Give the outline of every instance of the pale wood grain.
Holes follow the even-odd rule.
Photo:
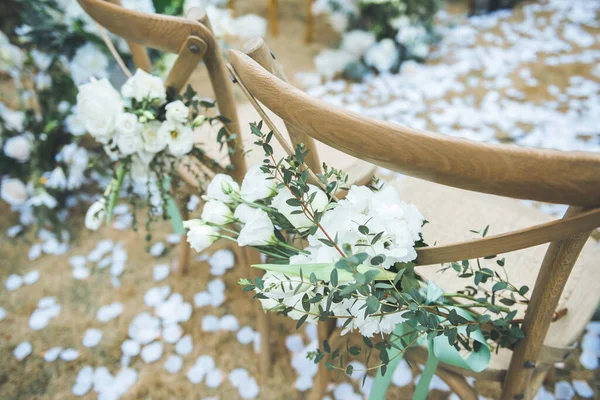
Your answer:
[[[505,379],[502,396],[502,400],[512,400],[526,395],[527,386],[534,373],[535,367],[559,300],[563,290],[568,280],[572,269],[591,232],[587,231],[563,240],[553,242],[548,249],[541,266],[522,327],[525,335],[516,345]],[[578,207],[570,207],[564,218],[575,217],[584,211]]]
[[[193,36],[189,36],[182,46],[176,60],[168,74],[167,78],[165,80],[165,86],[173,88],[177,93],[181,92],[193,72],[206,53],[207,49],[206,43],[200,38]]]
[[[408,128],[364,117],[314,98],[275,77],[243,53],[231,49],[229,53],[230,62],[256,98],[269,109],[297,129],[326,144],[353,156],[392,170],[438,183],[470,190],[517,198],[575,205],[600,205],[600,154],[533,149],[507,145],[484,144]]]
[[[440,264],[455,261],[467,260],[506,253],[531,247],[567,238],[600,227],[600,207],[577,215],[570,215],[558,220],[498,235],[489,236],[475,240],[442,246],[425,247],[417,249],[416,265],[425,265]]]

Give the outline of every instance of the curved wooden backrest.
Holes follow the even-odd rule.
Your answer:
[[[105,1],[101,0],[77,0],[83,9],[97,22],[112,33],[122,37],[128,41],[136,66],[149,71],[150,66],[143,46],[179,55],[165,82],[167,86],[174,87],[178,92],[182,89],[200,60],[204,59],[220,113],[230,121],[224,124],[228,130],[228,136],[237,135],[227,142],[231,163],[234,167],[231,173],[236,180],[241,181],[246,171],[246,164],[239,137],[240,129],[237,111],[233,97],[232,87],[221,51],[211,29],[209,21],[204,10],[197,8],[191,9],[186,18],[142,13],[121,7],[118,0]],[[196,186],[197,182],[188,169],[180,169],[181,176],[192,186]]]
[[[284,82],[268,72],[246,55],[238,51],[229,50],[229,61],[249,90],[260,102],[296,129],[332,147],[385,168],[434,182],[465,189],[516,198],[574,205],[589,206],[600,205],[600,155],[578,152],[565,152],[524,148],[515,146],[484,144],[417,130],[367,118],[316,99]]]

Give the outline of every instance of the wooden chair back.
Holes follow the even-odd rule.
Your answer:
[[[149,71],[151,66],[145,47],[151,48],[170,53],[179,54],[165,81],[166,86],[174,88],[178,92],[182,90],[200,61],[203,60],[207,69],[220,113],[230,121],[224,124],[230,133],[237,136],[228,141],[229,155],[233,169],[231,173],[237,181],[241,181],[247,170],[239,136],[240,130],[237,112],[233,97],[232,88],[221,51],[212,31],[210,23],[204,10],[197,8],[191,9],[185,17],[176,17],[157,14],[148,14],[127,9],[121,6],[118,0],[77,0],[83,9],[97,22],[113,34],[123,37],[128,43],[134,62],[138,68]],[[189,183],[195,186],[196,180],[182,172],[183,178]]]
[[[582,152],[566,152],[479,143],[413,129],[367,118],[312,97],[288,84],[275,72],[263,67],[269,63],[235,50],[230,50],[229,58],[233,71],[251,95],[286,122],[287,126],[299,135],[306,135],[353,156],[391,170],[444,185],[480,192],[515,198],[571,205],[562,219],[516,231],[455,244],[418,249],[417,265],[426,265],[471,259],[510,252],[550,242],[534,287],[522,327],[526,336],[516,345],[504,382],[503,399],[522,398],[532,376],[554,313],[573,266],[592,231],[600,225],[600,155]]]

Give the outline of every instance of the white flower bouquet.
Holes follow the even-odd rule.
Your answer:
[[[171,181],[178,179],[177,167],[185,163],[185,156],[194,156],[198,159],[206,159],[204,153],[194,145],[194,129],[206,123],[211,125],[216,121],[227,122],[223,116],[208,116],[208,111],[215,103],[198,100],[196,94],[189,86],[183,97],[167,91],[161,78],[139,69],[122,85],[120,94],[107,79],[95,80],[79,86],[77,98],[77,117],[86,131],[99,143],[103,145],[108,156],[117,166],[114,178],[101,199],[90,208],[86,217],[86,227],[96,231],[106,219],[110,220],[111,211],[125,183],[144,188],[151,186],[151,190],[144,192],[153,212],[162,213],[165,217],[169,212],[165,204],[173,202],[169,186]],[[225,140],[225,133],[221,132],[218,140]]]
[[[304,164],[305,151],[299,146],[294,155],[278,161],[274,158],[269,141],[272,135],[261,133],[261,123],[251,127],[267,157],[263,165],[250,168],[240,187],[227,175],[217,175],[207,188],[205,205],[200,219],[185,221],[191,247],[201,252],[219,238],[234,241],[241,246],[252,246],[264,254],[269,263],[252,266],[267,271],[264,276],[240,281],[245,291],[253,291],[265,310],[276,312],[297,320],[297,328],[304,323],[335,319],[341,328],[341,335],[356,330],[363,336],[368,352],[376,351],[384,373],[395,349],[405,348],[421,340],[440,341],[454,351],[460,349],[470,353],[484,352],[488,360],[491,346],[510,347],[523,335],[511,306],[518,302],[526,303],[527,287],[516,288],[490,268],[475,267],[467,261],[450,264],[446,269],[455,270],[466,282],[464,291],[448,293],[420,276],[414,262],[417,257],[417,248],[426,246],[421,234],[426,221],[415,205],[404,203],[394,187],[374,181],[373,185],[345,188],[347,177],[341,172],[324,166],[324,172],[314,183]],[[323,349],[311,354],[316,363],[324,359],[328,367],[353,372],[346,364],[361,351],[353,346],[349,355],[340,358],[340,351],[333,351],[329,343],[323,343]],[[339,190],[348,190],[345,198],[337,201],[335,194]],[[411,334],[398,334],[399,326]],[[503,266],[504,260],[498,260],[498,266]]]
[[[434,18],[440,7],[440,2],[436,0],[419,1],[411,0],[392,1],[388,0],[362,0],[358,1],[336,0],[318,0],[313,7],[313,12],[320,14],[327,14],[331,26],[343,36],[338,49],[326,49],[315,57],[315,65],[319,73],[327,80],[342,72],[348,79],[359,80],[372,70],[381,73],[390,72],[394,73],[398,71],[402,62],[409,60],[423,61],[428,55],[430,48],[439,38],[434,26]]]

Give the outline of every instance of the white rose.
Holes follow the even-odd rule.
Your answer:
[[[237,240],[239,246],[259,246],[266,245],[275,240],[274,231],[274,227],[267,213],[260,209],[255,209],[253,214],[250,217],[240,232]]]
[[[24,204],[27,200],[27,190],[25,184],[21,180],[14,178],[7,178],[2,181],[0,189],[0,197],[5,201],[12,206],[16,206]]]
[[[92,43],[88,43],[78,49],[70,63],[70,68],[73,81],[77,84],[81,84],[87,81],[92,77],[101,78],[108,78],[108,72],[107,70],[109,63],[108,57]]]
[[[98,80],[78,86],[79,91],[77,97],[77,114],[90,134],[102,144],[107,144],[114,135],[116,123],[116,119],[123,110],[123,104],[119,93],[115,90],[107,79]]]
[[[183,226],[188,229],[187,236],[187,240],[191,247],[199,253],[209,247],[213,242],[219,238],[219,232],[214,228],[205,224],[200,220],[192,220],[184,221]]]
[[[310,227],[314,224],[304,213],[298,214],[292,214],[292,212],[302,209],[299,207],[295,207],[288,204],[287,200],[295,198],[286,186],[279,190],[277,195],[273,200],[271,205],[276,208],[278,212],[285,216],[292,225],[298,229],[305,229]],[[324,211],[328,203],[327,195],[314,185],[309,185],[309,191],[305,196],[305,200],[314,193],[317,193],[309,209],[316,211]]]
[[[235,182],[231,176],[223,174],[217,174],[209,184],[206,191],[206,196],[210,199],[218,200],[227,203],[232,203],[233,199],[229,195],[229,193],[234,192],[239,192],[240,189],[238,184]]]
[[[101,199],[93,203],[88,210],[85,217],[85,224],[86,228],[95,231],[99,229],[102,225],[105,220],[107,212],[106,209],[106,202],[104,198]]]
[[[252,202],[270,197],[276,193],[277,182],[268,174],[263,172],[260,165],[255,165],[248,170],[243,180],[241,187],[241,197],[248,202]]]
[[[194,136],[193,131],[190,126],[174,123],[167,120],[162,123],[159,132],[159,136],[167,138],[168,147],[171,154],[176,157],[180,157],[190,152],[194,146]]]
[[[24,128],[25,118],[25,113],[18,111],[14,111],[7,108],[0,104],[0,116],[3,120],[7,129],[19,132],[22,132]]]
[[[127,98],[133,98],[138,101],[151,100],[157,100],[162,104],[166,99],[166,91],[163,80],[159,77],[154,76],[140,69],[137,69],[134,75],[126,81],[121,90],[122,95]]]
[[[21,135],[7,139],[4,145],[4,152],[7,156],[16,160],[22,163],[29,161],[32,149],[32,144],[30,138],[25,135]]]
[[[341,49],[352,55],[357,59],[361,58],[372,45],[376,42],[376,38],[374,33],[372,32],[360,30],[354,30],[348,32],[344,34],[342,38]]]
[[[67,179],[64,172],[61,167],[56,167],[50,174],[45,184],[46,187],[53,189],[64,190],[67,186]]]
[[[143,149],[144,145],[141,134],[142,124],[139,123],[136,115],[131,113],[122,113],[117,117],[116,124],[116,129],[118,133],[116,137],[116,143],[119,150],[123,155],[129,155],[137,152]]]
[[[210,200],[204,205],[201,217],[203,221],[204,221],[218,225],[225,225],[229,223],[233,220],[233,215],[231,211],[228,206],[221,202],[216,200]]]
[[[247,223],[247,222],[250,218],[254,212],[254,208],[251,207],[244,203],[240,203],[237,207],[234,213],[235,218],[243,223]]]
[[[365,55],[365,60],[366,64],[376,69],[380,72],[387,72],[398,62],[399,53],[395,43],[392,39],[386,38],[370,48]]]
[[[143,125],[142,136],[144,143],[144,151],[151,153],[157,153],[163,150],[167,145],[169,140],[168,136],[166,136],[164,131],[161,131],[161,123],[157,121],[153,121]]]
[[[165,107],[166,113],[166,117],[167,121],[170,121],[174,123],[183,124],[188,121],[189,111],[188,107],[180,100],[179,100],[168,103]]]

